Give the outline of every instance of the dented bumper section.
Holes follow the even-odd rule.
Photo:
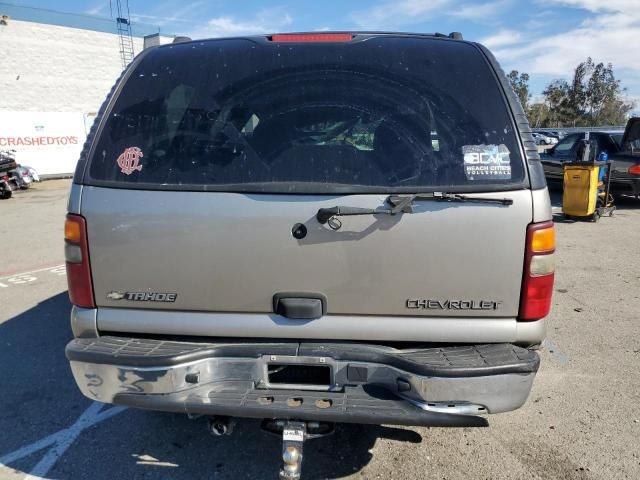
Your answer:
[[[487,424],[483,414],[513,410],[523,405],[530,391],[539,363],[537,353],[509,344],[496,344],[404,349],[356,343],[233,343],[195,343],[105,336],[95,339],[76,339],[68,344],[66,351],[75,379],[84,395],[95,400],[146,409],[196,414],[264,418],[276,418],[355,423],[436,426],[483,426]],[[305,381],[305,371],[323,370],[322,382]],[[290,381],[277,376],[287,367],[298,374]]]

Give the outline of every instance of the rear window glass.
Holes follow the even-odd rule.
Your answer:
[[[460,42],[418,38],[374,37],[366,40],[332,44],[293,44],[241,39],[204,41],[161,47],[148,53],[131,74],[107,116],[88,168],[89,183],[144,188],[168,188],[289,193],[385,192],[469,189],[488,190],[522,184],[524,177],[523,163],[512,122],[495,77],[481,53],[474,46]]]

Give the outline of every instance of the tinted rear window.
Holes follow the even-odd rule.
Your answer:
[[[144,188],[169,188],[290,193],[385,192],[464,189],[487,190],[523,185],[524,168],[513,123],[494,75],[479,49],[467,43],[434,39],[375,37],[346,43],[294,44],[239,39],[203,41],[162,47],[149,52],[130,75],[108,115],[90,160],[88,183]]]

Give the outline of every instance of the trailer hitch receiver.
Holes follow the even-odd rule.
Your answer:
[[[301,476],[301,471],[303,455],[303,444],[307,431],[306,424],[302,422],[286,421],[282,433],[282,453],[283,465],[280,471],[280,480],[299,480]]]
[[[331,423],[310,421],[306,422],[302,421],[277,419],[265,419],[262,423],[262,429],[270,433],[281,436],[282,440],[282,458],[283,464],[280,470],[279,480],[299,480],[301,477],[301,471],[303,456],[303,447],[304,441],[332,434],[335,426]]]

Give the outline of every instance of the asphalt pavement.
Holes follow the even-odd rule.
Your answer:
[[[567,222],[557,214],[558,246],[556,284],[547,340],[540,352],[542,364],[527,404],[520,410],[489,417],[490,427],[479,429],[404,428],[339,425],[334,435],[305,443],[304,478],[467,479],[640,479],[640,204],[640,200],[625,199],[614,216],[597,222]],[[213,437],[206,431],[204,419],[189,420],[183,415],[141,411],[94,403],[82,396],[75,385],[63,351],[71,337],[62,248],[63,223],[69,180],[45,181],[0,203],[0,244],[3,254],[0,261],[0,479],[26,478],[93,479],[135,478],[208,479],[277,478],[281,445],[279,438],[260,431],[258,421],[240,420],[230,437]],[[555,212],[559,212],[557,193],[554,197]]]

